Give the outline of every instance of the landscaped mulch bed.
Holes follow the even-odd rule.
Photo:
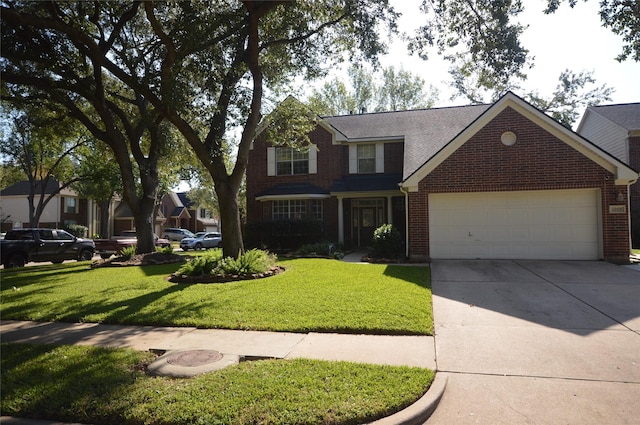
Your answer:
[[[245,280],[259,279],[273,276],[283,272],[285,267],[275,266],[267,271],[262,273],[247,275],[212,275],[190,276],[174,274],[168,277],[167,280],[174,283],[188,284],[197,283],[224,283]]]

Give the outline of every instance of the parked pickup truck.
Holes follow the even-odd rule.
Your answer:
[[[137,240],[135,231],[123,231],[120,236],[114,236],[110,239],[95,239],[95,251],[104,259],[110,258],[112,255],[120,253],[122,249],[137,245]],[[167,247],[171,245],[170,241],[166,239],[161,239],[155,236],[155,243],[156,247]]]
[[[33,228],[24,229],[14,229],[7,232],[4,239],[0,241],[0,262],[7,268],[22,267],[28,262],[41,262],[50,261],[56,264],[71,259],[80,260],[91,260],[94,254],[95,248],[94,240],[78,238],[63,230],[57,229]]]

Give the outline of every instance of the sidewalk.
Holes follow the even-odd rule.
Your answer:
[[[214,350],[225,355],[236,356],[241,359],[255,359],[268,358],[281,359],[304,358],[334,361],[345,361],[385,365],[421,367],[436,370],[434,337],[426,336],[352,335],[338,334],[266,332],[168,327],[126,326],[83,323],[0,321],[0,341],[36,344],[70,344],[125,348],[162,353],[180,350]],[[412,406],[387,418],[377,421],[377,425],[390,424],[421,424],[433,411],[444,391],[446,380],[437,377],[430,390]],[[34,424],[51,425],[57,422],[30,421],[26,419],[2,417],[0,422],[24,425]]]
[[[409,366],[436,369],[434,338],[429,336],[347,335],[343,334],[297,333],[245,331],[172,327],[126,326],[82,323],[0,321],[1,342],[71,344],[118,347],[157,352],[202,349],[249,358],[305,358],[336,361],[340,360],[356,362],[400,366]]]

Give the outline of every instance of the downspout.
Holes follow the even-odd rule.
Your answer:
[[[405,257],[409,259],[409,190],[400,183],[400,190],[404,193],[405,197],[405,253]]]

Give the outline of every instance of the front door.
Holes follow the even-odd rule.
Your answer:
[[[370,245],[373,239],[373,234],[376,227],[375,225],[376,221],[376,207],[363,207],[359,209],[359,216],[360,220],[359,235],[358,246],[365,246]]]
[[[373,236],[375,229],[384,223],[384,199],[361,199],[352,201],[352,214],[353,220],[352,237],[357,246],[363,247],[370,246],[373,240]]]

